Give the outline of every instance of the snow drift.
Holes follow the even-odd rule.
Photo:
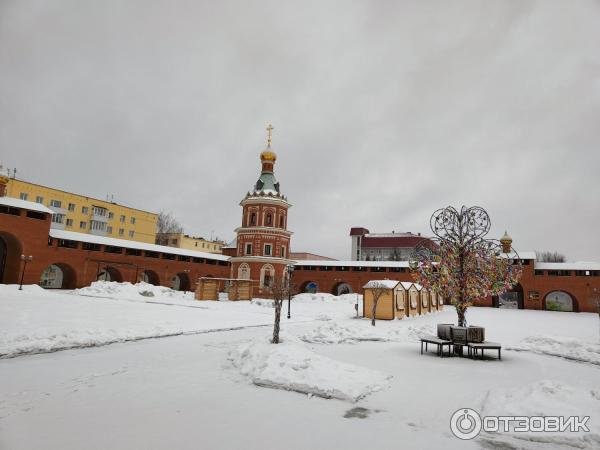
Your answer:
[[[275,345],[265,341],[256,341],[241,345],[230,353],[230,359],[235,366],[256,385],[299,392],[326,398],[335,398],[355,402],[369,394],[388,387],[390,377],[373,370],[337,361],[315,353],[299,342],[287,341]]]

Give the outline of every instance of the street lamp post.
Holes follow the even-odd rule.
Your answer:
[[[294,269],[294,266],[291,264],[287,266],[288,276],[288,307],[287,318],[290,319],[291,317],[290,309],[291,301],[292,281],[292,277]]]
[[[19,290],[22,290],[23,281],[26,268],[28,262],[32,261],[33,257],[31,255],[27,256],[22,254],[20,257],[21,261],[23,261],[23,267],[21,276]]]

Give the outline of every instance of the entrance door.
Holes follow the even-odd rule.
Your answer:
[[[4,280],[4,271],[6,262],[7,254],[7,247],[5,242],[1,237],[0,239],[0,282],[1,284]]]

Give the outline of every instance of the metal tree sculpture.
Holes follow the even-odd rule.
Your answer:
[[[460,212],[451,206],[435,211],[431,217],[430,223],[431,229],[436,237],[423,240],[416,248],[411,257],[411,267],[414,279],[427,288],[433,290],[448,300],[456,307],[459,326],[466,326],[466,310],[476,300],[492,295],[500,295],[518,282],[522,271],[522,265],[516,252],[511,248],[511,253],[504,253],[499,241],[485,238],[490,229],[491,224],[489,216],[483,208],[462,206]]]

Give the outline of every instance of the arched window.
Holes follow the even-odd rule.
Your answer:
[[[248,264],[244,263],[239,266],[238,271],[238,278],[247,280],[250,279],[250,268]]]
[[[280,228],[284,228],[284,216],[282,215],[281,214],[279,222],[279,226]]]
[[[266,216],[266,224],[267,226],[271,226],[272,224],[272,215],[271,213],[267,213]]]
[[[256,213],[254,212],[252,212],[250,216],[250,225],[256,225]]]
[[[267,288],[272,286],[274,279],[275,271],[272,265],[268,264],[262,266],[260,276],[260,288]]]

